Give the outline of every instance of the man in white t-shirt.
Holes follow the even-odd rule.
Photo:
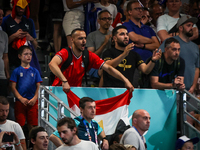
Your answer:
[[[157,23],[157,33],[162,42],[166,39],[170,37],[178,35],[178,28],[176,28],[176,30],[171,32],[170,30],[175,26],[177,22],[180,17],[186,15],[184,14],[180,14],[180,8],[182,5],[182,4],[181,0],[167,0],[166,3],[166,5],[169,11],[168,13],[163,15],[158,18]],[[191,39],[189,40],[193,40],[197,38],[198,38],[198,29],[195,24],[195,26],[193,28],[193,36],[189,38]]]
[[[98,146],[93,143],[94,142],[88,141],[80,140],[77,135],[77,128],[75,122],[72,118],[66,117],[64,118],[63,118],[57,122],[57,128],[58,132],[64,143],[64,144],[57,148],[56,150],[98,150]]]
[[[7,118],[9,111],[9,103],[7,99],[5,98],[7,97],[0,96],[0,130],[3,131],[8,131],[15,132],[18,137],[20,141],[21,142],[13,145],[13,150],[18,149],[16,148],[20,146],[21,145],[23,149],[24,150],[26,150],[26,146],[25,137],[21,127],[19,124],[13,121],[7,119]]]

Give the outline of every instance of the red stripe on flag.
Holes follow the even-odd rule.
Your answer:
[[[94,101],[96,102],[96,115],[98,115],[105,114],[114,110],[120,107],[125,105],[129,105],[130,104],[130,100],[132,97],[132,92],[130,95],[129,90],[126,91],[122,94],[117,96],[106,99]],[[79,108],[79,102],[80,98],[70,90],[67,94],[66,92],[67,96],[69,105],[70,108],[74,106],[75,105],[77,105]]]
[[[120,107],[125,105],[129,105],[130,103],[130,99],[132,98],[132,94],[133,93],[129,94],[129,90],[126,91],[122,94],[118,96],[113,97],[106,99],[95,101],[96,103],[96,115],[98,115],[105,114],[114,110]]]
[[[118,23],[122,23],[121,20],[121,14],[118,12],[113,22],[112,27],[115,28]]]

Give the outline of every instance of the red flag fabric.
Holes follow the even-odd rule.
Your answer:
[[[119,22],[120,23],[122,24],[121,19],[121,14],[118,12],[116,16],[114,21],[113,22],[112,27],[115,28]]]

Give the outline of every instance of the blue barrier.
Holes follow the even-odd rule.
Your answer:
[[[129,107],[129,116],[131,116],[134,111],[138,109],[144,109],[148,111],[151,117],[151,121],[149,130],[145,136],[147,142],[148,150],[170,150],[175,148],[176,134],[177,130],[177,126],[176,97],[176,90],[168,90],[162,91],[164,90],[142,89],[135,89]],[[71,89],[79,98],[86,96],[93,98],[95,100],[99,100],[104,99],[118,95],[123,93],[127,90],[123,88],[100,88],[76,87],[72,87]],[[66,104],[68,105],[67,98],[66,94],[62,91],[62,87],[50,87],[50,90],[59,98]],[[51,106],[48,111],[56,117],[57,113]],[[56,127],[56,122],[50,117],[49,121]],[[57,102],[50,97],[50,101],[57,107]],[[65,112],[65,116],[69,116],[69,112]],[[131,124],[131,119],[130,122]]]

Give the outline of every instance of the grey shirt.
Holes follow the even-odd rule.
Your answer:
[[[86,47],[94,47],[95,51],[102,45],[105,39],[105,36],[111,34],[111,30],[110,32],[109,30],[107,34],[104,34],[102,33],[98,30],[95,31],[90,33],[87,37]],[[100,56],[102,59],[102,54],[106,49],[110,49],[111,47],[111,39],[109,39],[109,41],[102,52]]]
[[[6,79],[4,67],[4,62],[2,58],[3,58],[3,54],[6,53],[8,53],[8,37],[6,33],[4,31],[0,30],[0,79]]]

